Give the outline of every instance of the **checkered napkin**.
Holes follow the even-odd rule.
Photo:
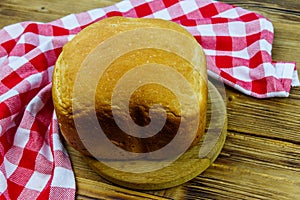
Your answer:
[[[270,21],[258,14],[236,7],[219,2],[207,0],[191,0],[187,1],[169,0],[127,0],[109,7],[101,8],[78,14],[72,14],[51,23],[24,22],[8,26],[0,30],[0,172],[0,199],[73,199],[75,195],[75,185],[74,176],[68,154],[62,145],[51,97],[51,78],[54,64],[64,45],[84,27],[103,18],[111,16],[142,17],[161,18],[179,23],[194,35],[204,49],[208,59],[208,74],[241,91],[246,94],[261,98],[278,96],[283,97],[288,96],[291,86],[299,85],[295,63],[273,62],[271,56],[273,36],[273,27]]]

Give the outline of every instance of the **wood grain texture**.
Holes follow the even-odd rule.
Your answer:
[[[0,19],[1,17],[0,27],[14,23],[25,21],[33,21],[48,22],[52,21],[69,14],[73,13],[77,13],[89,10],[95,8],[108,6],[120,1],[118,0],[93,0],[77,1],[75,2],[71,0],[64,0],[66,1],[56,0],[47,1],[41,0],[30,0],[26,1],[18,0],[0,0]]]
[[[181,186],[165,190],[153,191],[134,191],[115,186],[97,175],[84,161],[78,153],[66,145],[71,157],[76,177],[78,199],[273,199],[290,199],[294,200],[300,199],[300,88],[293,88],[289,98],[276,98],[260,100],[242,94],[230,88],[226,88],[228,123],[228,133],[224,148],[214,164],[196,178]],[[234,0],[222,0],[227,3],[231,3],[262,14],[270,19],[274,25],[275,35],[273,49],[273,59],[280,61],[294,61],[300,64],[300,0],[294,0]],[[63,1],[57,0],[44,1],[40,0],[0,0],[0,27],[14,23],[29,20],[47,22],[57,19],[71,13],[76,13],[113,4],[119,0],[67,0]]]

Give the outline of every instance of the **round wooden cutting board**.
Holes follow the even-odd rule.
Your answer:
[[[209,167],[214,161],[220,153],[226,139],[227,127],[226,106],[222,96],[213,84],[210,81],[208,85],[209,91],[209,96],[207,115],[206,131],[200,142],[180,156],[177,160],[166,164],[166,161],[148,160],[135,160],[134,162],[120,161],[110,161],[115,165],[127,167],[134,167],[138,166],[147,168],[147,166],[166,166],[154,171],[142,173],[135,173],[117,170],[95,159],[86,156],[85,159],[90,166],[99,174],[104,178],[114,183],[128,188],[142,190],[155,190],[173,187],[184,183],[196,177]]]

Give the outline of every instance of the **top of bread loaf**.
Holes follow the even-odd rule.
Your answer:
[[[67,116],[72,116],[72,93],[77,74],[83,62],[90,52],[96,48],[100,43],[117,34],[125,31],[153,27],[173,30],[186,36],[194,39],[190,33],[175,23],[158,19],[139,19],[119,17],[112,17],[100,21],[89,26],[83,30],[67,44],[63,48],[63,50],[56,64],[53,79],[53,96],[56,107],[58,109]],[[102,110],[106,108],[110,104],[112,91],[118,80],[127,72],[131,69],[146,63],[156,63],[166,65],[175,69],[184,76],[184,78],[190,82],[194,89],[200,101],[205,93],[206,83],[206,66],[204,53],[200,52],[199,57],[202,62],[200,67],[196,71],[194,66],[188,61],[174,53],[165,51],[160,49],[145,48],[145,49],[134,50],[116,59],[109,67],[101,78],[97,87],[97,94],[102,94],[95,96],[97,105],[95,107]],[[136,104],[143,105],[150,105],[157,102],[163,105],[169,111],[176,115],[180,115],[180,107],[173,93],[167,89],[156,84],[150,84],[139,88],[140,92],[134,92],[133,97]],[[166,78],[173,79],[166,74]],[[90,79],[87,76],[87,81]]]
[[[188,146],[197,142],[204,131],[206,120],[207,88],[206,61],[201,47],[190,33],[176,23],[158,19],[139,19],[119,17],[111,17],[92,24],[84,29],[65,45],[56,63],[53,75],[53,100],[59,123],[62,132],[69,144],[86,155],[90,155],[79,136],[78,130],[75,126],[77,118],[83,127],[96,114],[101,127],[111,142],[117,146],[131,152],[139,152],[156,151],[170,142],[176,134],[182,123],[180,137],[177,142]],[[140,135],[132,135],[135,129],[131,121],[142,127],[152,123],[151,113],[153,104],[162,106],[153,108],[159,122],[163,114],[160,112],[162,107],[167,115],[166,123],[158,134],[147,140],[141,137],[147,135],[146,131],[138,131]],[[112,152],[111,147],[103,145],[94,144],[97,157],[124,158],[123,154],[117,150],[109,155],[98,155],[99,152]],[[83,136],[92,143],[97,136],[97,131],[92,132],[88,126],[81,131]],[[115,117],[120,119],[128,127],[127,131],[121,130],[115,123]],[[128,88],[148,77],[153,79],[137,87],[132,91]],[[99,77],[95,74],[98,69],[105,67],[103,74]],[[129,101],[123,102],[119,99],[129,94]],[[170,149],[162,156],[171,155],[174,149]],[[114,94],[116,96],[115,101],[119,103],[116,107],[112,102]],[[117,85],[121,83],[122,88],[115,94]],[[126,81],[121,81],[129,74],[134,74]],[[121,54],[116,52],[121,49],[128,49]],[[106,60],[110,61],[108,67],[104,66]],[[116,116],[111,111],[116,110]],[[129,115],[125,112],[129,109]],[[76,112],[73,106],[76,105]],[[177,144],[175,148],[181,146]]]

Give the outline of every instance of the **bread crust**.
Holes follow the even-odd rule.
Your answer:
[[[90,117],[95,111],[99,123],[102,129],[111,142],[115,145],[129,152],[142,153],[153,152],[167,145],[175,136],[181,123],[186,122],[180,141],[183,143],[192,139],[191,147],[198,142],[204,132],[206,122],[207,88],[206,62],[204,53],[201,50],[198,55],[201,61],[199,69],[195,70],[195,67],[187,60],[172,52],[168,52],[160,49],[149,48],[134,50],[115,59],[99,80],[96,90],[93,88],[83,88],[86,90],[95,90],[95,107],[90,109],[83,105],[81,111],[75,116],[72,109],[74,85],[81,66],[87,57],[99,44],[117,34],[131,30],[153,27],[169,29],[185,35],[194,40],[193,36],[183,28],[173,22],[157,19],[136,19],[120,17],[112,17],[100,21],[89,26],[83,30],[68,43],[64,46],[62,52],[57,60],[53,74],[53,87],[52,89],[54,105],[60,129],[64,137],[69,144],[84,155],[107,159],[125,159],[122,154],[113,151],[108,158],[100,152],[112,150],[104,145],[94,147],[100,153],[96,155],[86,148],[81,139],[77,131],[74,118],[84,121]],[[141,126],[145,126],[150,123],[149,111],[153,105],[158,104],[162,105],[166,112],[166,123],[159,133],[151,137],[145,138],[135,137],[125,133],[118,126],[115,122],[111,107],[112,97],[112,93],[116,85],[122,76],[132,69],[136,68],[146,63],[155,63],[171,67],[180,73],[189,83],[197,94],[198,106],[190,109],[185,116],[182,116],[180,103],[176,98],[176,94],[167,88],[155,83],[141,86],[133,93],[130,99],[129,106],[130,116],[127,116],[122,108],[116,108],[117,117],[122,119],[123,121],[132,120],[137,124]],[[194,131],[195,127],[189,126],[189,122],[199,121],[196,136],[188,134]],[[160,156],[163,158],[172,154],[172,149]],[[134,158],[138,158],[145,154],[135,154]],[[166,79],[173,79],[166,74]],[[178,89],[179,92],[183,93],[182,89]],[[86,134],[89,134],[89,130],[86,130]],[[178,86],[182,85],[179,81]],[[86,77],[87,81],[90,77]]]

